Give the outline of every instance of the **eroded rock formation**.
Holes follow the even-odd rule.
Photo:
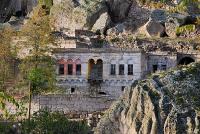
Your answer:
[[[103,118],[100,121],[96,129],[95,134],[199,134],[200,132],[200,92],[200,63],[190,64],[188,67],[182,67],[176,70],[171,70],[165,73],[157,74],[153,75],[152,78],[137,82],[132,85],[131,89],[127,89],[123,96],[116,102],[113,105],[105,114]]]
[[[38,4],[38,0],[1,0],[0,5],[0,23],[3,23],[9,21],[10,17],[13,15],[17,16],[18,17],[24,16],[32,11],[34,7]]]

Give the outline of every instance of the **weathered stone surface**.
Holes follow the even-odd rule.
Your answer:
[[[140,27],[144,26],[148,21],[149,20],[150,12],[149,10],[144,8],[140,6],[139,6],[137,2],[133,0],[132,2],[133,2],[131,7],[129,13],[127,20],[125,21],[126,23],[126,27],[130,30],[128,31],[133,31],[133,32],[137,31]]]
[[[167,16],[167,21],[165,23],[165,27],[167,35],[173,38],[177,37],[176,36],[176,28],[185,24],[186,24],[187,20],[188,20],[188,16],[186,15],[175,13],[173,14],[171,14]]]
[[[168,23],[169,22],[173,22],[174,23],[178,26],[182,26],[182,25],[186,24],[187,20],[188,22],[189,16],[187,15],[185,15],[177,13],[172,13],[174,14],[170,14],[167,18]]]
[[[38,96],[34,96],[33,100],[32,111],[38,111],[40,107],[41,108],[48,108],[53,111],[61,111],[69,114],[70,112],[80,114],[84,112],[89,113],[91,113],[97,111],[103,111],[109,107],[114,100],[111,98],[106,96],[96,97],[92,97],[88,95],[82,95],[70,94],[62,95],[58,94],[60,95],[54,95]]]
[[[132,3],[131,0],[106,0],[107,5],[108,7],[108,11],[111,17],[112,21],[116,23],[119,22],[123,21],[128,15],[130,8]]]
[[[38,3],[38,0],[1,0],[0,9],[0,23],[7,22],[12,15],[20,16],[30,13],[33,9]]]
[[[154,10],[151,12],[150,19],[157,22],[164,23],[166,20],[166,12],[165,11],[160,9],[155,9],[157,10]]]
[[[107,26],[110,21],[110,17],[109,17],[108,13],[105,13],[101,14],[101,15],[96,21],[92,28],[93,31],[100,30],[104,30]]]
[[[147,36],[151,37],[155,36],[160,37],[162,37],[165,31],[165,30],[164,26],[160,24],[161,23],[154,21],[150,20],[144,25],[143,30],[143,31]]]
[[[176,36],[176,31],[177,25],[172,21],[168,21],[170,22],[166,22],[165,25],[166,34],[170,37],[175,38]]]
[[[108,9],[105,3],[101,3],[97,5],[93,5],[96,6],[88,10],[92,10],[87,14],[87,18],[85,26],[86,27],[89,29],[93,29],[92,28],[96,22],[101,16],[102,15],[106,13],[107,13]]]
[[[200,9],[199,4],[200,6],[200,1],[199,1],[195,3],[193,3],[191,2],[187,7],[187,12],[192,15],[193,14],[200,14]]]
[[[122,24],[118,24],[114,27],[107,30],[107,35],[119,35],[117,34],[122,33],[126,31],[126,27],[125,24],[121,23]]]
[[[178,70],[172,70],[166,73],[154,75],[151,79],[144,80],[133,84],[131,89],[127,89],[125,93],[118,101],[113,104],[100,121],[95,131],[95,134],[145,134],[149,133],[154,134],[199,134],[200,132],[200,104],[200,92],[199,85],[200,81],[199,77],[200,73],[200,63],[190,64],[188,67],[183,67]]]
[[[71,0],[66,0],[68,1],[63,1],[59,3],[59,2],[51,8],[50,15],[50,20],[54,26],[55,30],[60,31],[62,29],[69,29],[67,30],[71,32],[69,33],[73,33],[75,30],[76,29],[83,29],[86,22],[87,17],[86,13],[84,9],[80,7],[76,7]]]

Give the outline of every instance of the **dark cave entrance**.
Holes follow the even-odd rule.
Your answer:
[[[189,57],[185,57],[183,58],[179,61],[178,65],[187,65],[193,62],[195,62],[195,60],[193,58]]]

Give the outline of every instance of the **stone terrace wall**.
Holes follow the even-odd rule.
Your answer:
[[[33,99],[32,112],[43,108],[47,108],[53,111],[62,111],[67,114],[70,113],[77,113],[75,114],[82,113],[90,113],[99,111],[103,111],[109,108],[109,107],[114,100],[114,99],[107,96],[92,97],[88,95],[76,95],[70,94],[72,95],[53,95],[39,96],[35,96]]]

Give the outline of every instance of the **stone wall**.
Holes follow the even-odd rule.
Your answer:
[[[66,114],[73,113],[79,114],[84,113],[90,113],[100,111],[104,111],[109,108],[109,107],[114,100],[114,99],[107,96],[98,96],[94,97],[87,95],[81,95],[70,94],[66,95],[53,95],[39,96],[35,96],[33,99],[32,112],[43,108],[47,108],[53,111],[62,111]]]
[[[177,64],[177,55],[176,53],[160,52],[156,52],[152,53],[149,53],[148,55],[147,64],[148,72],[150,73],[154,72],[154,67],[152,66],[157,66],[157,71],[160,71],[172,68],[176,66]]]

